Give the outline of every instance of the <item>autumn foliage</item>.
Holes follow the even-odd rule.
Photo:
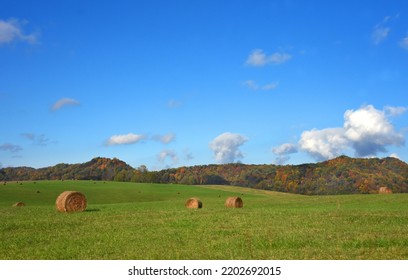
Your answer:
[[[169,183],[193,185],[206,185],[210,184],[239,186],[260,189],[311,195],[328,194],[378,193],[380,188],[386,186],[394,193],[408,192],[408,164],[395,158],[385,158],[381,159],[375,158],[365,159],[342,156],[331,160],[318,163],[295,165],[248,165],[239,163],[214,165],[206,165],[168,169],[157,171],[148,171],[146,167],[142,166],[136,169],[117,159],[97,158],[83,164],[59,164],[52,167],[37,169],[25,167],[0,169],[0,181],[23,180],[109,180],[154,183]]]

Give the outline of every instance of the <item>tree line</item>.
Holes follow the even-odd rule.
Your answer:
[[[232,185],[260,189],[309,195],[336,194],[378,193],[380,187],[386,186],[396,193],[403,192],[408,192],[408,165],[404,162],[394,158],[387,158],[381,159],[375,158],[365,159],[342,156],[331,160],[318,163],[295,165],[275,165],[271,164],[255,165],[249,165],[238,163],[202,165],[197,166],[173,168],[157,171],[150,171],[143,165],[135,169],[119,159],[95,158],[84,164],[60,164],[50,167],[37,169],[25,167],[9,168],[0,169],[0,181],[27,180],[98,180],[149,183],[168,183],[192,185]]]

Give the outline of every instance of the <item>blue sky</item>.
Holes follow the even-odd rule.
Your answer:
[[[97,156],[120,158],[135,167],[144,164],[151,170],[188,165],[234,162],[239,161],[250,164],[295,164],[325,160],[344,154],[355,157],[381,157],[392,156],[408,161],[406,142],[408,129],[408,2],[402,1],[177,1],[38,1],[0,0],[0,102],[1,106],[0,163],[2,167],[15,166],[45,167],[61,163],[80,163]]]

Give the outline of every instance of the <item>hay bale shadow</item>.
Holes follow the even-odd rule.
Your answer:
[[[102,210],[96,208],[92,208],[90,209],[86,209],[85,212],[98,212]]]

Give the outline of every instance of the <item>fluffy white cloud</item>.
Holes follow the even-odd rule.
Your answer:
[[[23,22],[16,19],[10,19],[12,20],[3,21],[5,20],[0,20],[0,44],[10,43],[14,41],[24,41],[32,44],[37,42],[37,35],[33,33],[31,34],[25,34],[22,29]]]
[[[401,107],[385,107],[383,111],[378,110],[371,105],[368,105],[356,110],[347,110],[344,114],[344,122],[343,127],[335,128],[329,128],[320,130],[314,129],[303,132],[299,141],[299,148],[320,160],[330,159],[339,155],[348,149],[353,149],[356,155],[362,157],[374,156],[381,152],[387,152],[386,147],[390,145],[398,146],[403,145],[405,140],[403,135],[397,132],[392,124],[387,118],[387,113],[392,116],[403,114],[406,110]]]
[[[386,117],[385,113],[376,109],[370,104],[355,111],[351,110],[347,110],[344,115],[345,122],[344,123],[345,135],[350,140],[355,151],[358,156],[368,156],[375,155],[379,152],[386,152],[385,146],[390,145],[402,145],[404,142],[404,138],[402,134],[398,133]]]
[[[247,59],[246,64],[253,66],[262,66],[266,64],[268,60],[268,59],[266,55],[263,51],[264,50],[257,49],[252,52]]]
[[[286,53],[276,52],[271,55],[266,55],[263,50],[259,49],[257,49],[253,51],[252,52],[247,59],[246,62],[247,65],[260,67],[269,64],[281,64],[291,59],[292,57],[291,55]]]
[[[56,111],[60,109],[65,106],[76,106],[80,105],[80,101],[79,103],[77,100],[69,98],[63,98],[54,103],[53,106],[51,108],[52,111]]]
[[[132,144],[136,143],[146,138],[145,137],[144,135],[139,135],[131,133],[127,134],[121,135],[114,135],[109,138],[106,142],[107,145],[110,146],[115,145]]]
[[[319,160],[333,158],[341,154],[341,153],[347,146],[349,142],[347,138],[345,137],[343,128],[328,128],[320,130],[314,129],[309,131],[305,131],[301,134],[301,138],[298,143],[300,148]]]
[[[211,141],[209,145],[210,149],[214,152],[214,156],[217,163],[229,163],[233,162],[237,159],[243,158],[243,155],[239,148],[242,145],[247,141],[247,138],[239,134],[236,134],[227,132],[218,136],[212,141]]]
[[[295,153],[297,153],[297,148],[295,144],[290,143],[286,143],[276,147],[272,148],[272,152],[277,155],[285,155]]]

